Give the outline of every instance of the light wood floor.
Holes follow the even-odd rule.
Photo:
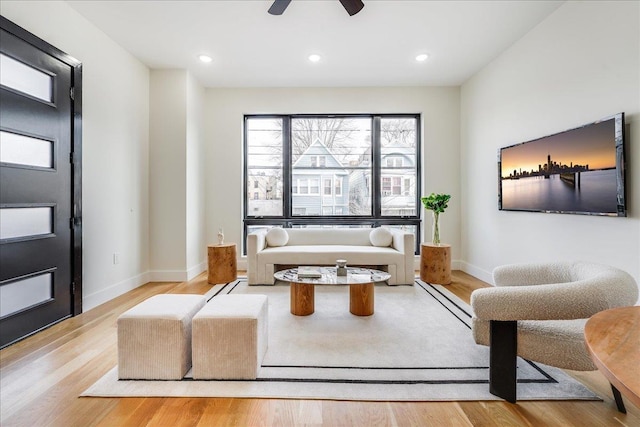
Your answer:
[[[603,397],[604,401],[519,402],[515,405],[504,402],[364,402],[307,400],[209,398],[78,398],[79,394],[117,364],[116,319],[121,313],[150,296],[160,293],[205,293],[209,288],[204,274],[191,281],[183,283],[149,283],[76,317],[65,321],[1,351],[0,410],[0,425],[33,427],[48,426],[280,426],[298,425],[313,426],[600,426],[640,426],[640,410],[627,402],[628,415],[618,413],[612,400],[608,383],[599,372],[571,373],[588,387]],[[454,282],[447,288],[467,302],[473,290],[486,284],[462,272],[453,272]]]

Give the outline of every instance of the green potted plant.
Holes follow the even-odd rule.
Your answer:
[[[448,207],[448,203],[451,199],[451,195],[445,194],[438,194],[432,193],[428,196],[421,198],[422,203],[427,210],[431,210],[433,215],[433,228],[432,241],[433,245],[440,245],[439,226],[439,214],[444,213],[446,208]]]

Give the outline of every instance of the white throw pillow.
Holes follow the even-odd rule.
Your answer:
[[[274,227],[268,231],[266,235],[266,239],[268,246],[275,247],[284,246],[288,241],[289,236],[287,232],[282,228],[278,227]]]
[[[393,238],[392,233],[386,228],[379,227],[373,229],[370,233],[369,237],[370,241],[373,246],[384,247],[391,246]]]

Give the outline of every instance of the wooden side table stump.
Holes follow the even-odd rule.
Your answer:
[[[237,270],[236,247],[235,243],[226,244],[208,245],[208,284],[218,284],[227,283],[237,279]]]
[[[434,245],[432,244],[421,244],[420,278],[427,283],[447,285],[451,283],[451,246],[447,244]]]

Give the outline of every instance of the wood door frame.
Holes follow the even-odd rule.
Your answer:
[[[72,317],[82,313],[82,299],[83,295],[82,276],[83,261],[82,252],[82,63],[76,59],[0,15],[0,28],[23,40],[38,49],[71,67],[71,85],[72,89],[71,110],[72,117],[71,124],[70,162],[72,167],[71,196],[72,200],[70,226],[72,230],[71,237],[71,281],[72,305],[71,309]]]

